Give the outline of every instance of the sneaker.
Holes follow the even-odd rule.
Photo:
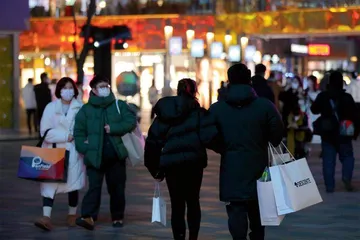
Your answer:
[[[77,225],[84,228],[88,230],[94,230],[94,220],[93,222],[92,218],[82,218],[80,217],[76,219],[76,225]]]
[[[68,215],[67,218],[67,223],[69,227],[75,227],[76,225],[76,215]]]
[[[355,191],[354,190],[354,189],[351,183],[351,181],[345,180],[343,180],[344,186],[345,184],[345,189],[349,192]]]
[[[34,225],[39,228],[45,231],[51,231],[53,227],[51,223],[51,219],[48,217],[44,216],[40,218],[36,221],[35,221]]]
[[[123,226],[123,221],[121,220],[116,220],[115,222],[114,220],[112,226],[115,228],[122,228]]]

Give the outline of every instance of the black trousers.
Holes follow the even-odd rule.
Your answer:
[[[87,168],[87,172],[88,178],[89,188],[86,194],[83,199],[81,213],[83,218],[87,218],[92,217],[96,222],[101,204],[101,195],[104,176],[106,180],[107,188],[110,198],[110,210],[113,221],[117,220],[121,220],[124,218],[125,204],[125,196],[126,174],[126,166],[124,162],[116,161],[114,164],[103,169],[97,169],[90,167]]]
[[[76,207],[78,206],[78,202],[79,192],[77,190],[68,193],[68,203],[70,207]],[[46,207],[53,207],[54,201],[54,199],[43,197],[43,206]]]
[[[250,223],[250,228],[251,232],[249,235],[251,240],[264,240],[265,234],[265,228],[261,224],[260,214],[259,210],[258,201],[256,200],[249,200],[251,201],[246,201],[232,202],[226,206],[228,217],[228,222],[229,230],[234,240],[247,240],[248,226],[248,220]]]
[[[165,173],[166,182],[168,187],[171,203],[171,220],[173,235],[175,240],[184,240],[186,236],[185,211],[187,206],[187,220],[189,231],[189,240],[197,240],[200,227],[201,218],[200,195],[200,191],[203,175],[203,168],[190,166],[187,167],[183,166],[176,167],[166,170]]]
[[[32,131],[32,123],[34,126],[35,132],[37,132],[38,126],[38,124],[36,116],[36,109],[26,109],[27,119],[28,130],[31,135]],[[32,120],[31,122],[31,118],[33,118]]]

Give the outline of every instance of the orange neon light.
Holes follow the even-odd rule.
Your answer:
[[[308,47],[308,55],[313,56],[329,56],[330,54],[330,46],[327,44],[309,44]]]

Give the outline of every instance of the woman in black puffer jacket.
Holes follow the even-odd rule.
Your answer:
[[[190,79],[183,79],[178,82],[177,97],[166,97],[158,101],[155,107],[156,118],[150,128],[146,142],[145,149],[145,165],[156,180],[161,181],[165,178],[168,187],[171,200],[172,214],[171,220],[173,233],[175,240],[185,240],[186,232],[185,217],[185,210],[187,205],[187,219],[189,230],[189,240],[197,239],[201,220],[201,211],[199,197],[203,174],[203,170],[207,165],[207,158],[206,147],[212,145],[216,145],[217,130],[214,120],[206,109],[201,108],[196,98],[197,89],[196,82]],[[212,149],[216,148],[211,146]]]

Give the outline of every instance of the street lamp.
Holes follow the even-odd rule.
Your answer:
[[[225,39],[225,51],[227,52],[230,45],[232,41],[232,36],[230,30],[227,30],[226,33],[224,41]]]
[[[164,80],[164,87],[163,96],[168,96],[171,94],[170,81],[171,75],[170,77],[170,72],[171,58],[169,50],[169,43],[170,39],[173,35],[173,27],[171,26],[171,22],[168,18],[165,22],[164,30],[165,40],[165,51],[166,49],[165,58],[165,64],[164,71],[165,69]]]
[[[241,57],[243,62],[245,63],[245,50],[248,45],[249,39],[248,37],[244,36],[243,35],[240,39],[241,49]]]

